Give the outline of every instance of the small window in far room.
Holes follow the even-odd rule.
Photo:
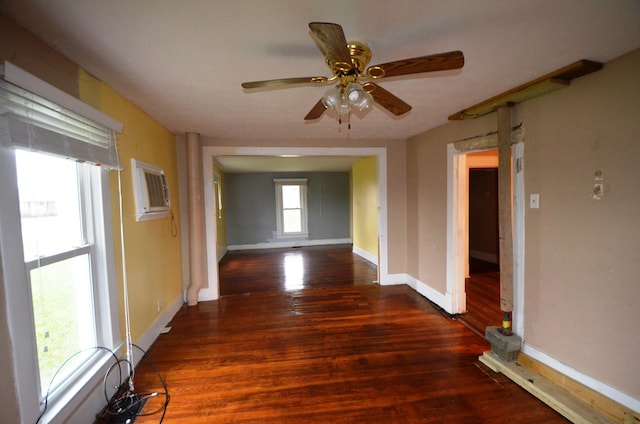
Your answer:
[[[275,179],[276,194],[277,232],[278,238],[304,238],[308,237],[307,217],[307,179]]]

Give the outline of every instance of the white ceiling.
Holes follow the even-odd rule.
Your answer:
[[[196,132],[208,137],[242,139],[346,138],[405,139],[446,122],[448,115],[582,58],[604,62],[640,47],[640,0],[305,0],[106,0],[0,0],[0,9],[113,88],[175,133]],[[367,42],[373,53],[372,64],[460,49],[466,57],[464,69],[382,80],[378,83],[413,106],[413,110],[399,119],[377,106],[361,117],[352,117],[352,131],[339,130],[335,116],[327,112],[318,121],[306,122],[302,119],[327,88],[302,85],[284,89],[247,91],[240,87],[241,82],[277,78],[331,74],[309,32],[309,21],[336,22],[343,26],[347,39]]]

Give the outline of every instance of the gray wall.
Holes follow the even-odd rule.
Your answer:
[[[224,201],[227,229],[227,241],[229,246],[262,243],[272,240],[276,227],[275,185],[273,179],[278,178],[307,178],[307,197],[309,240],[343,239],[350,238],[350,174],[346,172],[316,172],[312,173],[225,173]]]

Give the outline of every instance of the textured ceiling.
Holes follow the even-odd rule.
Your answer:
[[[336,22],[343,26],[347,39],[365,41],[373,50],[372,64],[460,49],[466,57],[464,69],[383,80],[379,84],[413,106],[413,110],[399,119],[377,106],[361,116],[353,116],[349,138],[406,139],[445,122],[448,115],[582,58],[604,62],[640,47],[640,0],[395,0],[252,0],[192,0],[186,1],[164,0],[0,0],[1,10],[112,87],[175,133],[196,132],[208,137],[242,139],[346,138],[345,128],[339,129],[336,117],[327,111],[318,121],[304,122],[304,116],[323,94],[327,87],[297,86],[291,88],[249,91],[241,89],[240,82],[277,78],[331,74],[311,36],[307,24],[312,21]]]

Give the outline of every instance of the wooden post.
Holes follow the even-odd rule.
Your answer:
[[[511,163],[511,120],[512,104],[506,104],[499,107],[497,112],[498,120],[498,193],[499,215],[499,244],[500,266],[500,307],[505,312],[512,312],[514,300],[513,275],[513,237]]]

